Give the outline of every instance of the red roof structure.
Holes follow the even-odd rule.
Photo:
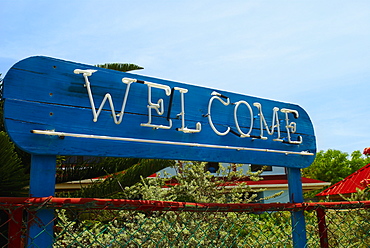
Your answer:
[[[344,195],[348,194],[355,193],[357,188],[362,190],[366,188],[370,183],[370,164],[367,164],[367,165],[335,184],[316,195],[316,196],[320,197],[331,196],[340,195],[338,194]]]
[[[238,184],[244,183],[253,189],[258,188],[263,188],[277,190],[288,190],[288,184],[287,175],[264,175],[262,180],[254,181],[247,177],[231,183],[226,182],[220,185],[227,188],[230,187],[234,187]],[[302,185],[303,191],[307,191],[320,189],[326,186],[330,185],[330,183],[314,179],[302,177]],[[169,180],[166,184],[170,186],[173,186],[178,184],[176,180]]]
[[[259,181],[253,181],[248,178],[245,178],[238,181],[238,183],[244,183],[252,188],[263,188],[275,190],[284,190],[288,189],[288,184],[287,175],[267,175],[262,177],[264,178]],[[74,181],[57,184],[56,187],[57,190],[74,190],[81,189],[82,185],[87,185],[92,183],[95,181],[103,180],[106,178],[95,178],[93,179],[87,179],[79,181]],[[326,186],[330,185],[330,183],[308,178],[302,177],[302,186],[304,191],[315,190],[320,189]],[[167,184],[172,186],[177,184],[177,182],[173,180],[168,180]],[[225,183],[222,187],[234,187],[236,184],[229,183]],[[150,177],[154,177],[154,174],[150,176]]]

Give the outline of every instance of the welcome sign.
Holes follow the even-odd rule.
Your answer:
[[[29,153],[43,155],[76,155],[172,159],[257,164],[301,168],[307,167],[313,162],[316,151],[316,145],[313,126],[307,113],[298,105],[265,99],[150,77],[98,68],[93,66],[46,57],[39,56],[28,58],[17,63],[9,71],[4,80],[4,115],[6,128],[13,141],[20,147]]]

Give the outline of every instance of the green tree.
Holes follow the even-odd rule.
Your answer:
[[[303,169],[302,174],[305,177],[311,178],[328,182],[335,183],[341,180],[350,174],[350,169],[348,159],[348,154],[337,150],[332,150],[330,149],[325,152],[320,150],[316,155],[314,162],[308,167]]]
[[[319,180],[329,182],[333,185],[356,171],[364,166],[370,162],[370,157],[366,157],[362,155],[360,151],[355,151],[350,154],[346,153],[338,150],[330,149],[326,151],[321,150],[317,153],[314,161],[309,167],[302,169],[302,176],[305,177]],[[316,190],[305,193],[305,197],[310,198],[314,197],[318,193],[322,191],[322,189]]]
[[[135,64],[125,63],[104,63],[106,64],[101,64],[95,65],[98,67],[103,68],[125,72],[135,70],[145,69],[144,68]]]
[[[317,153],[314,161],[309,167],[302,169],[302,176],[306,177],[329,182],[333,184],[338,182],[346,177],[364,166],[370,162],[370,158],[362,156],[361,151],[355,151],[350,155],[347,153],[336,150],[330,149],[326,151],[321,151]]]
[[[8,136],[5,132],[1,131],[0,134],[0,196],[24,196],[25,192],[24,187],[28,185],[28,176],[24,167],[21,160],[15,150],[14,144],[10,140]]]
[[[366,156],[363,156],[361,152],[358,150],[353,152],[352,152],[350,156],[349,163],[349,167],[351,172],[350,174],[358,170],[367,164],[370,163],[370,157]]]

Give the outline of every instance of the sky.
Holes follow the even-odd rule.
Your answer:
[[[308,113],[314,125],[318,150],[336,149],[348,153],[370,147],[370,108],[367,97],[370,93],[370,1],[343,1],[339,0],[317,1],[298,1],[200,0],[195,1],[145,0],[140,1],[112,0],[75,0],[2,0],[0,11],[0,73],[4,76],[14,63],[30,56],[43,55],[92,65],[111,62],[134,63],[146,68],[135,73],[244,94],[298,104]]]

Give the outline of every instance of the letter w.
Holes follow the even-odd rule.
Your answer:
[[[111,94],[110,93],[106,93],[100,105],[98,110],[96,112],[96,109],[93,96],[91,89],[90,83],[88,79],[88,77],[92,75],[92,73],[96,72],[96,70],[83,70],[77,69],[73,72],[77,74],[83,73],[83,74],[85,81],[85,87],[86,87],[90,102],[92,111],[93,113],[93,122],[97,122],[99,116],[106,101],[108,100],[111,110],[113,118],[115,124],[120,124],[122,121],[126,104],[131,84],[137,81],[136,79],[126,78],[122,78],[122,82],[127,84],[127,86],[122,105],[121,112],[117,114],[115,110],[114,105]]]

